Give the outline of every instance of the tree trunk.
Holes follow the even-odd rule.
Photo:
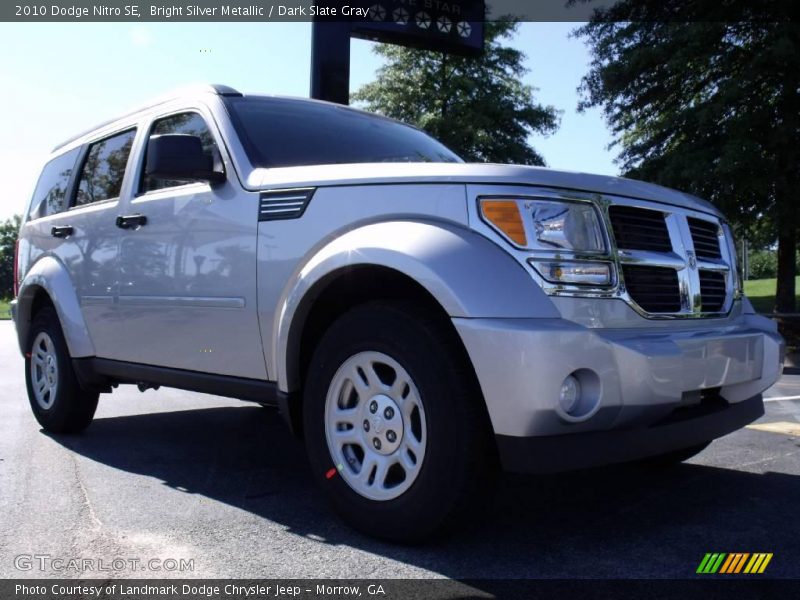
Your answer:
[[[796,311],[795,298],[796,292],[795,279],[796,271],[795,267],[796,255],[796,229],[792,222],[779,225],[778,252],[777,279],[776,301],[775,310],[781,313],[790,313]]]

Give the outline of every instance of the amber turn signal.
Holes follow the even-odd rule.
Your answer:
[[[512,200],[505,200],[483,199],[481,202],[481,210],[484,217],[516,244],[523,246],[527,246],[527,238],[517,202]]]

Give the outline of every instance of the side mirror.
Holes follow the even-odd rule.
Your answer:
[[[151,136],[148,143],[146,159],[146,174],[154,178],[184,181],[207,181],[211,183],[222,183],[225,179],[224,172],[214,169],[214,162],[212,157],[203,152],[201,139],[197,136],[178,134],[165,134]]]

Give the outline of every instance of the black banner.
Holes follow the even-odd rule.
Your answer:
[[[557,22],[583,22],[593,17],[610,21],[797,21],[800,14],[800,4],[793,0],[486,0],[485,15],[475,14],[475,6],[483,3],[470,0],[158,0],[19,0],[0,3],[0,21],[15,22],[238,22],[278,22],[323,20],[368,23],[385,23],[384,28],[418,22],[427,28],[442,28],[456,31],[455,35],[470,37],[466,27],[457,24],[486,20],[501,20],[510,16],[523,21]]]
[[[217,600],[306,600],[372,598],[378,600],[422,600],[516,598],[528,600],[560,598],[579,598],[589,600],[620,597],[644,599],[660,598],[701,599],[705,600],[762,598],[779,600],[798,596],[800,581],[712,577],[708,579],[682,580],[471,580],[427,579],[403,580],[392,579],[308,580],[291,579],[237,580],[204,579],[160,580],[87,579],[0,580],[0,597],[4,600],[190,600],[200,599]]]

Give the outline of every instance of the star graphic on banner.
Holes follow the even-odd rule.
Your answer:
[[[374,4],[370,9],[370,13],[372,20],[377,21],[383,21],[386,16],[386,10],[383,6],[379,4]]]
[[[393,14],[394,19],[396,23],[404,25],[408,23],[409,19],[409,14],[406,9],[401,7],[395,10]]]
[[[461,37],[466,38],[470,36],[472,28],[468,22],[462,21],[457,24],[457,29],[458,33]]]
[[[431,17],[424,11],[417,14],[416,21],[417,25],[422,29],[428,29],[431,25]]]
[[[451,30],[452,24],[449,18],[445,16],[442,16],[437,19],[437,27],[441,33],[447,33]]]

